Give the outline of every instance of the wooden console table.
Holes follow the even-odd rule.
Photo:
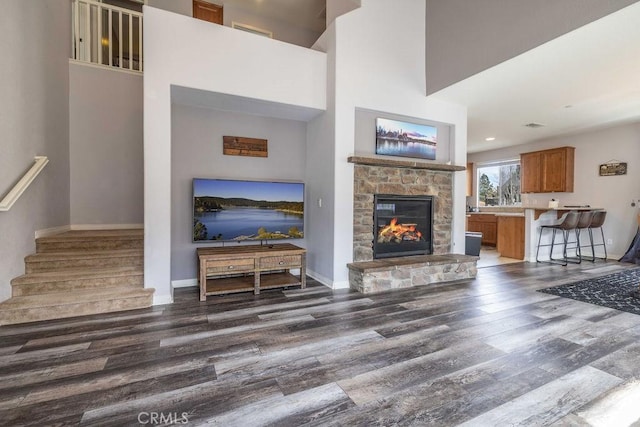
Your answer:
[[[253,291],[255,295],[260,293],[260,289],[266,289],[300,285],[303,290],[306,286],[306,250],[291,244],[248,245],[229,247],[203,247],[197,249],[198,265],[198,279],[200,291],[200,301],[206,301],[207,295],[218,295],[231,293]],[[290,269],[300,269],[299,277],[290,273]]]

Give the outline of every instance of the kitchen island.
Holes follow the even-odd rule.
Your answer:
[[[536,263],[536,255],[540,226],[556,223],[566,212],[573,211],[603,210],[601,208],[583,206],[560,206],[556,208],[545,208],[538,206],[508,207],[481,207],[479,212],[468,212],[467,215],[472,219],[475,215],[490,214],[495,215],[497,226],[497,250],[503,256]],[[540,251],[540,259],[545,259],[549,257],[548,247],[542,247]],[[546,233],[542,240],[542,244],[550,242],[550,233]]]

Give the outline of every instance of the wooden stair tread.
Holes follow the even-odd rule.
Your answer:
[[[65,305],[72,305],[86,303],[96,301],[101,301],[122,299],[151,296],[156,289],[150,288],[113,287],[100,290],[78,290],[71,292],[62,292],[38,295],[33,295],[14,297],[0,303],[0,308],[5,310],[32,309]]]
[[[122,277],[132,275],[143,275],[143,267],[132,267],[126,266],[124,267],[117,267],[94,269],[81,268],[57,270],[53,271],[28,273],[14,278],[10,283],[17,284],[36,283],[44,281],[59,281],[85,279],[93,279],[107,277]]]
[[[111,250],[79,250],[69,251],[49,252],[37,253],[26,256],[25,260],[29,261],[34,260],[54,260],[62,258],[67,259],[85,259],[111,257],[126,257],[143,256],[143,249],[113,249]]]
[[[142,229],[123,229],[121,230],[73,230],[49,236],[41,237],[35,240],[40,241],[53,242],[75,240],[100,239],[144,239],[144,233]]]

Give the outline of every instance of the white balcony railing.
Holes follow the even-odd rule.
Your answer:
[[[72,0],[72,58],[80,61],[134,71],[143,72],[143,45],[142,41],[143,21],[142,13],[92,0]]]

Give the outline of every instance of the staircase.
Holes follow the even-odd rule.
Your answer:
[[[0,304],[0,325],[14,324],[136,309],[151,306],[154,289],[143,287],[143,229],[138,229],[124,230],[76,230],[36,239],[36,253],[25,257],[25,274],[12,280],[12,298]]]

